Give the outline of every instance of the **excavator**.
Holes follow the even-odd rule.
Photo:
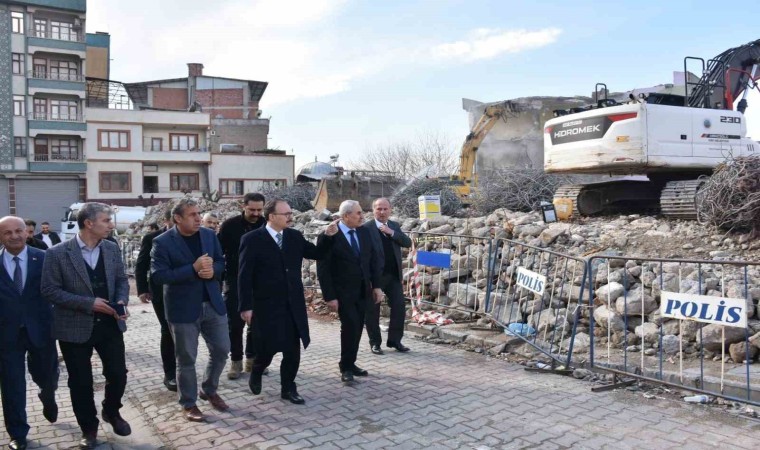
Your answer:
[[[506,122],[509,117],[515,117],[519,112],[518,104],[508,101],[488,105],[479,119],[465,139],[461,149],[458,175],[450,176],[450,186],[461,199],[463,204],[469,204],[468,199],[473,187],[477,185],[476,156],[477,150],[489,132],[499,120]]]
[[[731,49],[709,60],[692,57],[684,57],[685,95],[669,93],[652,93],[638,97],[631,95],[625,104],[607,97],[607,86],[598,82],[595,91],[596,105],[554,111],[554,118],[546,122],[544,129],[544,171],[550,173],[610,175],[618,178],[598,182],[560,186],[554,197],[554,206],[570,209],[573,217],[636,210],[658,210],[665,217],[693,220],[697,217],[696,195],[703,182],[699,177],[708,175],[728,157],[760,155],[760,144],[746,137],[747,129],[744,113],[747,107],[747,94],[752,89],[758,89],[760,57],[760,39]],[[702,71],[701,76],[690,79],[688,67]],[[732,110],[737,99],[737,110]]]

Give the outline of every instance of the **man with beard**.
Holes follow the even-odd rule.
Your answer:
[[[252,368],[255,352],[254,347],[253,336],[250,325],[247,330],[245,342],[245,354],[246,360],[244,369],[242,361],[244,353],[243,334],[245,323],[241,318],[238,309],[238,266],[240,242],[243,235],[264,226],[266,221],[262,214],[265,201],[264,196],[258,193],[247,193],[243,198],[243,209],[242,214],[222,222],[218,236],[225,258],[225,273],[224,296],[229,323],[229,335],[231,347],[231,363],[228,373],[228,379],[238,379],[243,371],[250,372]]]

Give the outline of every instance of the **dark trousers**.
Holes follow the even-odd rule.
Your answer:
[[[386,295],[390,310],[390,317],[387,344],[396,344],[400,343],[403,336],[406,313],[402,286],[399,280],[395,276],[383,274],[381,281],[381,288]],[[365,319],[365,323],[369,339],[370,345],[381,345],[382,341],[381,333],[379,325],[380,313],[380,304],[371,299],[368,302]]]
[[[244,352],[243,345],[243,333],[246,325],[240,316],[238,299],[236,293],[237,285],[234,285],[235,293],[230,289],[224,293],[224,299],[227,311],[229,327],[230,351],[230,357],[231,361],[242,361]],[[250,325],[246,330],[245,347],[245,354],[246,358],[254,358],[256,352],[253,343],[253,336]]]
[[[364,320],[369,299],[361,295],[351,299],[338,299],[338,310],[341,327],[340,331],[341,345],[341,356],[339,365],[340,371],[349,370],[355,366],[359,346],[364,325]]]
[[[56,345],[54,340],[50,340],[47,346],[40,348],[33,347],[29,340],[26,329],[20,329],[16,348],[3,348],[0,352],[0,386],[5,427],[11,439],[26,439],[30,427],[27,422],[26,407],[26,391],[25,358],[28,362],[28,368],[33,380],[41,390],[40,397],[52,398],[58,385],[59,376]]]
[[[158,297],[154,296],[152,302],[153,307],[157,318],[160,324],[161,335],[160,340],[160,351],[164,375],[165,380],[174,380],[176,377],[176,370],[175,347],[172,335],[166,317],[164,302],[162,296]]]
[[[115,318],[96,313],[93,330],[89,340],[84,343],[59,342],[68,373],[68,382],[74,414],[81,429],[84,433],[97,431],[99,423],[93,395],[93,387],[92,360],[93,349],[97,352],[102,362],[105,381],[105,398],[102,405],[105,413],[111,415],[117,414],[122,406],[121,400],[125,390],[127,379],[127,370],[125,360],[125,349],[122,332],[118,328]]]
[[[301,342],[296,330],[295,335],[289,345],[287,350],[282,351],[283,357],[280,367],[281,389],[281,393],[288,393],[296,388],[295,380],[300,366]],[[263,374],[264,370],[270,365],[273,358],[276,353],[268,353],[264,351],[260,351],[256,355],[254,359],[251,377],[254,373],[259,375]]]

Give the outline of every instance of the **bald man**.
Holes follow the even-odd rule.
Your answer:
[[[0,324],[0,365],[2,372],[0,383],[4,421],[6,429],[11,439],[9,449],[26,449],[27,443],[26,438],[30,428],[27,422],[25,360],[33,380],[42,389],[38,395],[43,405],[43,415],[51,423],[57,420],[58,408],[54,398],[58,382],[57,352],[52,333],[53,317],[52,305],[40,294],[40,285],[45,252],[27,245],[26,223],[19,217],[7,216],[0,219],[0,243],[4,248],[0,253]]]

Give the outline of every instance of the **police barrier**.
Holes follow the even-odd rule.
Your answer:
[[[131,235],[129,236],[121,236],[118,238],[121,251],[122,258],[127,274],[131,276],[134,275],[135,267],[141,244],[142,235]]]
[[[587,266],[585,260],[506,239],[493,240],[490,261],[492,282],[486,294],[485,312],[504,327],[508,334],[518,337],[566,368],[570,366],[576,334],[574,328],[576,317],[585,301],[584,296],[587,277]]]
[[[591,341],[590,360],[591,367],[634,379],[640,379],[737,401],[760,405],[760,379],[751,377],[751,364],[758,350],[750,344],[750,336],[760,329],[752,331],[748,319],[757,318],[755,301],[760,295],[760,262],[668,259],[604,256],[591,257],[588,263],[590,277],[589,290],[590,306],[576,323],[580,330],[588,326]]]

